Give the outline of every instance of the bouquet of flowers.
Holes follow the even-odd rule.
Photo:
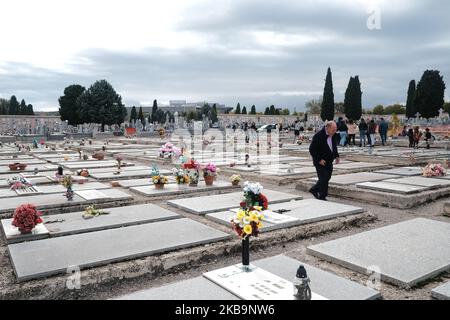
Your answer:
[[[23,233],[30,233],[34,229],[36,225],[43,222],[41,218],[41,212],[37,211],[36,206],[32,204],[23,204],[15,209],[13,217],[12,225],[18,228]]]
[[[182,169],[179,169],[173,168],[173,170],[172,170],[176,180],[177,184],[186,184],[190,182],[190,178],[188,174]]]
[[[159,150],[159,157],[162,158],[166,159],[177,158],[182,154],[181,149],[178,148],[171,143],[169,142],[168,142],[162,146]]]
[[[200,166],[199,162],[198,162],[193,159],[189,159],[189,160],[185,162],[182,166],[185,169],[190,169],[199,170]]]
[[[11,191],[12,190],[23,189],[27,188],[32,187],[32,184],[26,181],[22,182],[23,181],[18,181],[14,183],[10,186]]]
[[[230,178],[230,182],[234,185],[238,185],[241,180],[241,176],[237,174],[233,174]]]
[[[64,175],[61,180],[61,184],[66,188],[68,188],[68,189],[72,187],[73,183],[73,181],[71,175]]]
[[[220,171],[217,167],[213,162],[209,162],[203,169],[203,172],[204,176],[210,176],[214,177],[217,176],[218,172]]]
[[[240,208],[237,212],[236,216],[231,219],[232,227],[239,237],[245,239],[251,236],[257,237],[259,233],[259,230],[262,226],[262,220],[265,218],[261,212],[263,207],[257,206],[254,207]]]
[[[244,189],[243,187],[244,195],[244,199],[240,204],[241,208],[246,208],[250,207],[259,206],[266,210],[268,209],[268,199],[261,193],[263,189],[263,187],[258,183],[251,183],[247,181],[244,184]]]
[[[426,177],[441,177],[446,175],[447,173],[442,164],[437,163],[435,164],[429,164],[424,168],[423,169],[423,176]]]
[[[154,167],[153,165],[151,174],[152,180],[154,185],[163,185],[168,183],[168,179],[167,177],[160,174],[159,170],[155,165]]]
[[[94,205],[90,205],[92,206],[88,206],[83,213],[82,216],[83,219],[88,219],[102,215],[109,214],[109,212],[96,209]]]
[[[78,170],[77,173],[78,176],[87,177],[89,176],[89,171],[86,169],[80,169],[82,170]]]

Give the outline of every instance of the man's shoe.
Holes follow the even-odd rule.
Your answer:
[[[320,198],[318,193],[311,190],[308,191],[317,199],[319,199]]]

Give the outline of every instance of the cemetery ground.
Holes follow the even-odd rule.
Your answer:
[[[226,195],[243,190],[229,186],[228,177],[233,173],[240,173],[245,181],[246,173],[226,166],[216,182],[218,189],[203,189],[190,193],[180,190],[173,193],[158,194],[137,192],[131,185],[150,186],[145,182],[151,164],[158,163],[161,171],[170,170],[173,166],[149,156],[155,147],[147,146],[150,154],[145,154],[139,146],[120,146],[116,147],[122,155],[129,153],[132,166],[126,167],[120,180],[113,173],[112,152],[105,158],[104,167],[88,169],[95,178],[85,186],[94,183],[97,191],[112,190],[120,193],[121,200],[115,199],[116,195],[96,203],[98,208],[121,208],[132,214],[131,206],[149,204],[162,208],[158,223],[170,225],[185,219],[213,229],[218,234],[209,239],[193,239],[191,244],[165,251],[156,250],[152,254],[132,257],[85,267],[81,272],[81,290],[67,288],[68,275],[64,271],[34,278],[18,280],[12,261],[7,239],[3,233],[0,239],[0,299],[115,299],[143,290],[150,290],[201,276],[206,272],[237,264],[241,261],[240,241],[232,231],[230,226],[212,218],[213,213],[229,209],[198,213],[174,204],[177,200],[212,195]],[[258,238],[251,238],[250,262],[266,258],[284,255],[356,283],[368,287],[371,275],[341,264],[330,258],[322,257],[312,252],[311,248],[335,240],[357,235],[421,218],[450,224],[450,218],[442,214],[449,192],[438,198],[428,200],[410,207],[394,208],[379,203],[334,195],[327,197],[333,208],[335,203],[361,208],[361,211],[351,214],[314,220],[261,233]],[[375,288],[380,294],[380,298],[389,300],[406,299],[432,299],[432,289],[450,281],[450,274],[447,260],[447,269],[418,282],[410,288],[382,279],[380,286]],[[253,181],[261,181],[265,189],[288,194],[307,200],[313,197],[297,185],[314,177],[314,174],[300,174],[288,183],[279,183],[289,175],[281,165],[281,171],[263,167],[274,176],[251,173],[247,176]],[[120,239],[119,228],[110,226],[103,231],[101,225],[96,232],[79,233],[74,229],[53,231],[65,233],[46,240],[58,241],[66,239],[69,234],[80,237],[80,246],[75,248],[80,251],[91,249],[83,246],[96,247],[96,238],[84,240],[83,235],[104,232],[112,243]],[[385,165],[372,167],[366,162],[354,165],[344,162],[341,168],[335,171],[335,176],[365,172],[374,174],[378,171],[392,170],[393,166]],[[43,210],[48,214],[42,218],[52,220],[66,216],[68,221],[71,213],[84,211],[85,203],[79,202],[60,210],[57,205]],[[136,212],[136,221],[127,221],[128,227],[145,228],[153,225]],[[288,159],[291,154],[286,157],[286,165],[291,161],[296,168],[308,168],[307,160]],[[417,247],[404,247],[407,253],[419,256],[423,254]],[[391,176],[385,173],[379,173],[382,180],[401,179],[405,176]],[[419,197],[426,192],[442,188],[432,185],[437,189],[414,190],[413,196]],[[122,186],[111,188],[111,181],[118,181]],[[10,210],[3,212],[1,218],[10,218]],[[290,201],[280,194],[281,205]],[[72,167],[77,167],[75,152]],[[441,254],[448,257],[448,249]],[[312,278],[311,283],[321,280]],[[44,240],[33,240],[36,244]],[[54,166],[48,171],[54,173]],[[192,228],[202,227],[192,224]],[[379,244],[373,242],[374,249]],[[44,192],[43,196],[52,197]],[[58,228],[48,224],[49,228]],[[169,231],[164,237],[170,237]],[[211,205],[204,202],[204,207]],[[114,150],[111,145],[108,149]]]

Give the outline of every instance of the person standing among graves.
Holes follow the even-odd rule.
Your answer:
[[[425,133],[426,148],[429,149],[430,149],[430,144],[429,142],[432,138],[432,136],[429,128],[426,128]]]
[[[422,132],[420,130],[419,126],[416,126],[414,129],[414,135],[413,133],[414,141],[413,146],[414,148],[418,148],[420,140],[422,136]]]
[[[337,125],[340,137],[340,145],[343,146],[347,145],[348,128],[343,118],[339,118],[339,121]]]
[[[309,151],[313,159],[313,163],[316,169],[318,179],[317,183],[308,191],[317,199],[326,201],[326,198],[328,194],[328,185],[332,175],[333,169],[333,161],[336,160],[336,164],[340,163],[339,154],[337,148],[337,139],[334,138],[338,127],[334,121],[330,121],[318,132],[314,136],[310,145]]]
[[[348,144],[351,145],[355,146],[356,144],[355,139],[356,135],[356,131],[357,131],[358,127],[351,118],[349,121],[349,124],[347,125],[348,129]]]
[[[365,147],[366,145],[366,135],[368,131],[368,126],[364,118],[361,118],[358,128],[359,128],[360,140],[360,147]]]
[[[409,142],[409,147],[412,148],[414,147],[414,132],[412,128],[409,128],[408,131],[407,136],[408,134]]]
[[[376,133],[377,125],[373,119],[372,119],[369,124],[368,127],[368,131],[370,138],[369,145],[372,147],[374,147],[375,143],[375,137]]]
[[[381,139],[383,147],[385,145],[387,141],[388,123],[383,119],[385,118],[381,118],[381,121],[379,125],[379,132]]]
[[[296,119],[294,126],[294,140],[293,142],[294,144],[297,143],[300,133],[300,122],[297,120]]]

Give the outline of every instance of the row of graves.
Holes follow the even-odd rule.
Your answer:
[[[2,259],[2,298],[20,297],[51,298],[68,296],[76,298],[79,287],[96,288],[126,279],[153,278],[184,268],[191,268],[218,257],[241,254],[241,263],[206,272],[200,276],[122,296],[117,299],[246,299],[253,300],[276,299],[381,299],[380,291],[283,255],[250,262],[251,251],[280,243],[339,229],[344,225],[370,220],[374,216],[362,208],[329,201],[325,202],[271,189],[264,189],[261,184],[244,182],[241,176],[249,173],[237,169],[250,166],[273,165],[277,159],[271,155],[230,165],[225,159],[238,160],[239,155],[213,154],[205,149],[200,160],[182,152],[178,155],[174,145],[155,146],[156,156],[164,168],[128,160],[129,152],[143,146],[152,148],[150,144],[108,144],[93,142],[94,148],[83,149],[86,145],[71,146],[75,151],[60,149],[44,152],[16,154],[13,148],[5,160],[5,173],[0,173],[0,212],[3,235],[0,250],[6,259]],[[376,264],[382,280],[400,286],[414,286],[449,269],[449,224],[427,219],[414,219],[399,224],[308,247],[308,254],[362,273]],[[398,168],[366,162],[343,161],[332,179],[349,175],[380,174],[389,179]],[[309,159],[285,156],[284,162],[296,169],[305,161],[305,168],[312,166]],[[26,167],[12,174],[7,162],[13,159],[20,160]],[[12,187],[21,183],[25,189],[31,187],[40,194],[18,193]],[[434,297],[443,298],[448,287],[433,290]],[[303,174],[298,176],[297,189],[304,181],[315,182]],[[228,170],[233,174],[230,179],[222,179],[218,174]],[[263,168],[264,174],[255,175],[254,181],[262,180],[270,168]],[[420,256],[416,250],[405,252],[404,247],[419,246]],[[424,178],[450,182],[442,173],[442,177]],[[442,169],[432,167],[420,172],[438,171]],[[290,172],[279,177],[285,179],[294,173]],[[275,177],[281,172],[279,167],[274,170]],[[118,153],[105,154],[110,148]],[[100,150],[104,156],[98,159]],[[387,172],[367,172],[391,170]]]
[[[360,219],[366,214],[363,209],[331,202],[322,202],[275,190],[264,190],[259,183],[242,183],[239,178],[228,182],[215,179],[220,168],[211,162],[201,166],[192,158],[174,170],[161,169],[107,156],[101,160],[90,157],[86,160],[78,151],[56,150],[45,152],[21,154],[16,157],[27,167],[0,175],[2,197],[0,201],[1,224],[3,236],[1,250],[3,257],[10,257],[1,261],[2,273],[2,298],[21,297],[48,298],[61,297],[70,290],[67,280],[79,272],[82,286],[96,286],[127,277],[134,278],[149,275],[157,278],[161,271],[173,269],[185,263],[191,266],[212,256],[242,252],[242,263],[207,273],[186,283],[172,285],[186,288],[170,296],[170,288],[167,292],[167,299],[185,298],[276,299],[296,299],[308,297],[315,299],[370,299],[379,297],[379,292],[319,269],[307,266],[309,274],[317,279],[313,291],[302,291],[302,282],[295,276],[299,262],[283,255],[250,264],[250,248],[254,246],[267,246],[287,229],[293,230],[283,241],[292,240],[303,225],[313,229],[315,224],[341,217]],[[245,290],[236,287],[236,279],[247,279]],[[172,195],[162,206],[151,202]],[[191,192],[201,193],[203,189],[210,192],[191,198]],[[342,284],[355,289],[342,293]],[[181,262],[173,261],[173,252],[178,253]],[[27,189],[22,193],[13,194],[19,188]],[[274,268],[281,262],[286,268]],[[6,164],[14,158],[4,158]],[[250,247],[250,238],[256,239]],[[155,294],[161,298],[165,295]]]

